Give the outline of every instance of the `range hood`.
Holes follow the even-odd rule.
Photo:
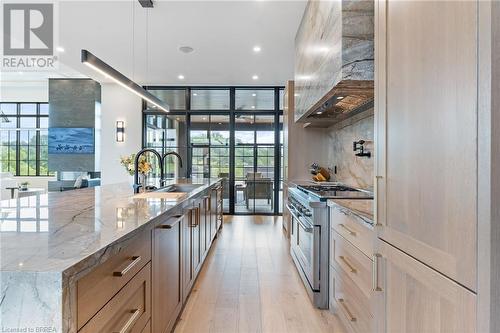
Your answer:
[[[296,37],[295,98],[296,109],[295,120],[313,127],[327,127],[354,116],[373,111],[374,91],[374,1],[351,1],[309,1]]]

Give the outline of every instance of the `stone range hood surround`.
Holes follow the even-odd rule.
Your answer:
[[[360,113],[369,110],[373,107],[374,83],[374,1],[355,0],[353,1],[309,1],[296,36],[296,63],[295,67],[296,103],[295,121],[307,123],[312,126],[326,127]]]

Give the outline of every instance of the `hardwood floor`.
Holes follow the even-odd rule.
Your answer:
[[[321,332],[339,333],[343,331],[335,316],[327,311],[322,311],[313,307],[288,252],[288,242],[282,230],[280,217],[262,216],[226,216],[224,227],[210,253],[175,329],[175,333],[226,332]]]

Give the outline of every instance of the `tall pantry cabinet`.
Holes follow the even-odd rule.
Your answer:
[[[490,148],[495,143],[492,118],[498,117],[491,105],[498,97],[491,93],[495,78],[494,64],[491,60],[491,52],[495,47],[493,18],[499,12],[494,2],[484,1],[376,1],[376,129],[377,155],[375,187],[377,244],[374,255],[373,286],[377,301],[377,319],[379,332],[454,332],[495,331],[489,314],[493,308],[492,292],[496,255],[492,249],[494,233],[490,207],[497,198],[486,193],[492,178],[491,168],[498,163],[498,157]]]

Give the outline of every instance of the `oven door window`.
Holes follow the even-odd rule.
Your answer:
[[[297,228],[296,231],[297,234],[295,239],[296,243],[295,250],[296,248],[296,255],[301,264],[303,271],[307,278],[310,285],[313,289],[319,289],[319,286],[314,277],[314,257],[315,253],[314,249],[315,245],[314,243],[315,239],[314,235],[315,233],[315,227],[311,223],[304,219],[298,220],[294,223]]]

